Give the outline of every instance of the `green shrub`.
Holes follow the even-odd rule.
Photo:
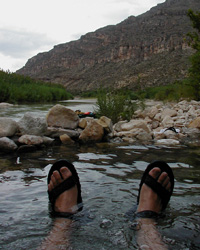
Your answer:
[[[111,119],[113,123],[117,122],[121,119],[125,119],[130,120],[137,106],[135,102],[132,102],[132,101],[128,95],[123,91],[109,91],[101,89],[98,92],[96,107],[96,110],[95,110],[97,117],[106,116]]]

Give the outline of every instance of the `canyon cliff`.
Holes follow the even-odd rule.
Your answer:
[[[189,57],[193,52],[185,40],[187,33],[193,30],[190,20],[187,16],[188,9],[195,11],[200,11],[200,0],[165,0],[167,1],[152,8],[147,12],[136,17],[132,15],[117,25],[110,25],[84,35],[78,40],[54,46],[52,50],[39,54],[28,60],[25,66],[17,71],[18,74],[26,75],[31,77],[49,82],[60,83],[64,85],[68,91],[74,93],[94,90],[100,87],[121,88],[126,88],[134,90],[150,86],[165,85],[184,78],[187,74],[189,66]]]

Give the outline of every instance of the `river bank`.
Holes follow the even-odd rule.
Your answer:
[[[183,101],[176,103],[166,103],[151,101],[147,101],[145,110],[140,109],[136,111],[130,121],[121,121],[115,124],[107,117],[102,117],[99,119],[88,117],[80,119],[74,110],[66,107],[65,103],[55,105],[48,110],[44,116],[35,112],[28,112],[20,119],[16,121],[11,118],[3,117],[0,118],[0,148],[1,152],[22,152],[33,151],[45,146],[46,147],[57,144],[71,145],[75,143],[86,144],[101,142],[105,142],[119,143],[124,142],[132,144],[139,144],[171,145],[176,146],[192,144],[199,145],[200,129],[200,102],[192,101]],[[2,103],[0,108],[4,108],[4,112],[6,112],[6,108],[10,107],[10,104]]]

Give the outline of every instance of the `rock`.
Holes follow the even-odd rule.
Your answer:
[[[60,136],[60,139],[63,144],[74,144],[75,142],[66,134],[64,134]]]
[[[42,137],[33,135],[25,135],[21,136],[18,140],[20,143],[28,145],[39,145],[43,143],[44,141]]]
[[[1,139],[0,137],[0,150],[6,152],[15,151],[18,147],[12,140],[6,137],[2,137]]]
[[[78,126],[83,129],[87,126],[87,119],[83,118],[79,120],[79,122]]]
[[[135,138],[139,133],[143,133],[145,131],[142,129],[137,128],[133,129],[129,131],[121,131],[114,134],[115,136],[120,137]]]
[[[152,129],[157,129],[155,128],[159,127],[159,122],[155,120],[156,121],[152,121]]]
[[[17,122],[9,118],[2,117],[1,119],[0,117],[0,137],[7,137],[12,136],[16,133],[18,129],[18,125]]]
[[[14,106],[14,105],[9,103],[1,102],[0,104],[0,108],[5,108]]]
[[[153,135],[155,140],[159,140],[167,138],[165,137],[167,136],[163,133],[158,133],[154,132]]]
[[[144,130],[149,133],[150,131],[147,125],[147,124],[148,123],[143,120],[131,120],[130,122],[126,123],[122,123],[121,126],[121,130],[124,131],[129,131],[135,128],[140,128]]]
[[[103,127],[94,120],[91,120],[87,125],[85,129],[84,129],[79,137],[79,140],[84,143],[96,142],[100,142],[102,139],[104,134],[104,130]]]
[[[173,117],[177,115],[177,111],[176,110],[172,110],[172,109],[167,108],[165,109],[164,109],[161,115],[161,119],[163,119],[168,116],[171,117]]]
[[[47,122],[48,126],[53,127],[57,127],[69,129],[76,129],[78,126],[79,122],[79,118],[77,114],[75,112],[70,109],[69,109],[62,105],[58,104],[56,105],[50,109],[47,115]]]
[[[166,139],[172,139],[176,140],[179,139],[179,133],[176,133],[170,130],[165,131],[164,133],[166,137]]]
[[[66,134],[71,138],[75,138],[75,139],[79,137],[80,135],[80,133],[79,132],[75,130],[65,129],[52,127],[48,127],[47,130],[47,131],[45,135],[53,138],[57,138],[64,134]]]
[[[156,108],[155,106],[150,109],[148,114],[149,118],[153,119],[158,112],[157,106]]]
[[[107,116],[102,116],[102,118],[101,116],[99,120],[96,121],[105,129],[105,131],[109,133],[112,132],[113,132],[113,124],[110,118],[106,117]]]
[[[160,145],[178,145],[181,143],[177,140],[169,139],[160,139],[162,140],[157,140],[155,143],[155,144]]]
[[[40,136],[44,135],[47,129],[47,126],[46,119],[42,117],[38,117],[35,113],[28,113],[30,112],[26,113],[25,114],[22,118],[18,123],[19,129],[21,134],[24,135],[28,134],[31,135],[35,135]]]
[[[189,123],[188,127],[191,128],[196,128],[200,129],[200,117],[197,117],[196,119]]]
[[[161,121],[161,113],[157,113],[154,117],[154,121],[155,120],[159,122]]]
[[[43,139],[43,143],[46,145],[50,145],[56,140],[48,137],[44,136],[41,138]]]
[[[200,130],[197,128],[184,128],[183,127],[182,132],[188,136],[189,137],[195,139],[193,138],[198,138],[200,135]]]
[[[168,116],[165,116],[161,123],[164,128],[173,127],[174,126],[174,122],[172,118],[171,117],[167,115]]]
[[[127,121],[119,121],[118,123],[114,124],[113,129],[118,132],[120,132],[122,129],[122,125],[127,123]]]
[[[128,137],[124,137],[122,138],[123,142],[129,143],[133,143],[137,141],[136,139]]]
[[[151,141],[152,139],[152,135],[151,134],[146,132],[147,131],[142,131],[144,132],[138,133],[138,135],[136,137],[137,140],[144,141]]]

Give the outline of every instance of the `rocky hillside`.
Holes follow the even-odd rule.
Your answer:
[[[58,45],[48,52],[38,54],[29,60],[23,68],[17,71],[17,73],[30,76],[34,78],[63,84],[68,91],[75,92],[98,89],[100,86],[117,88],[126,87],[132,89],[142,88],[147,86],[164,85],[185,77],[189,64],[188,56],[193,52],[187,45],[184,39],[187,33],[192,30],[191,23],[187,15],[187,11],[190,7],[193,11],[200,10],[200,0],[166,0],[166,2],[158,5],[147,12],[137,17],[131,16],[117,25],[107,26],[85,35],[78,40],[63,44]]]

